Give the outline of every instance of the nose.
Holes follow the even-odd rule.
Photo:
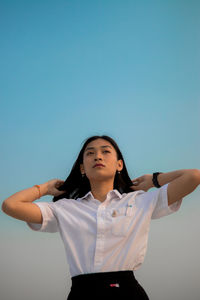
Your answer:
[[[96,161],[101,160],[102,160],[101,154],[100,153],[96,153],[94,160]]]
[[[96,156],[95,161],[97,161],[101,160],[102,162],[102,158],[101,157],[97,157]]]

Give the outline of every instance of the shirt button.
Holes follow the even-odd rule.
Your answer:
[[[117,216],[117,212],[114,210],[112,214],[112,217],[116,217]]]

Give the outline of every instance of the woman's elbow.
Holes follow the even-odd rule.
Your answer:
[[[9,215],[9,209],[6,203],[4,201],[1,206],[1,208],[2,212],[8,215]]]
[[[192,168],[191,173],[193,180],[195,180],[197,184],[200,184],[200,170],[198,169],[193,169]]]
[[[5,213],[9,215],[9,212],[11,208],[10,209],[10,205],[7,205],[9,204],[5,201],[4,201],[1,206],[1,210]]]

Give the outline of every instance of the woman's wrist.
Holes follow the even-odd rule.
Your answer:
[[[39,184],[38,191],[38,198],[48,195],[48,184],[46,183],[42,183],[44,184]],[[37,188],[37,185],[36,186]]]
[[[158,180],[158,176],[163,173],[161,172],[155,172],[154,174],[153,172],[152,179],[153,187],[160,188],[161,186]]]

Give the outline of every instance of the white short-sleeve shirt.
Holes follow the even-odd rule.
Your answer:
[[[173,204],[168,206],[167,188],[168,183],[160,188],[152,191],[145,192],[141,190],[133,192],[120,194],[116,189],[109,192],[105,201],[101,202],[93,197],[92,193],[88,192],[85,196],[76,200],[63,198],[55,202],[35,202],[41,210],[43,220],[42,224],[27,223],[31,229],[44,232],[59,232],[64,243],[71,276],[90,273],[129,270],[137,270],[143,262],[147,247],[148,236],[151,219],[161,218],[178,210],[181,204],[182,199]]]

